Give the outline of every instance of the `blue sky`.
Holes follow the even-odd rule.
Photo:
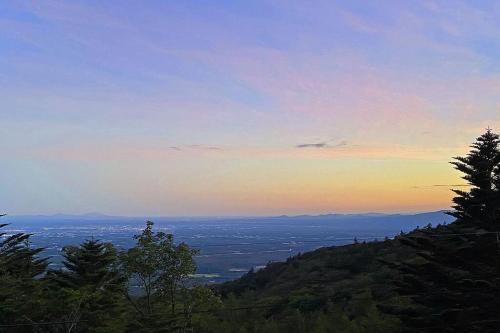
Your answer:
[[[493,1],[308,1],[22,1],[0,2],[0,147],[3,151],[0,196],[3,211],[15,214],[99,211],[103,213],[137,215],[252,215],[368,211],[414,211],[447,208],[451,197],[450,189],[431,185],[461,182],[447,162],[454,156],[465,153],[469,143],[487,127],[499,128],[500,70],[500,5]]]

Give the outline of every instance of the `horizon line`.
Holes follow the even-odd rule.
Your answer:
[[[99,213],[94,212],[88,213],[65,213],[43,214],[5,214],[5,218],[12,217],[78,217],[97,218],[101,217],[106,218],[142,218],[146,219],[163,218],[167,218],[171,219],[176,218],[184,219],[193,218],[198,218],[202,219],[209,218],[270,218],[288,217],[289,218],[306,216],[311,217],[319,217],[331,215],[342,215],[346,216],[353,215],[415,215],[428,213],[449,212],[453,209],[446,209],[418,211],[408,211],[386,212],[369,211],[361,212],[340,212],[320,213],[316,214],[312,213],[294,214],[293,215],[287,214],[261,215],[119,215]]]

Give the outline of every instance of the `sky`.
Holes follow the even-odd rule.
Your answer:
[[[60,1],[0,1],[0,210],[10,214],[99,213],[125,215],[199,216],[305,214],[367,212],[415,212],[450,208],[451,188],[465,184],[449,163],[453,157],[466,154],[470,144],[487,126],[500,131],[500,3],[493,1],[238,1]]]

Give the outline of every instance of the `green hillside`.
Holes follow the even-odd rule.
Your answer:
[[[299,295],[305,293],[317,294],[324,300],[342,299],[349,298],[365,291],[367,287],[377,286],[382,288],[384,297],[391,293],[386,280],[390,273],[386,267],[380,263],[379,259],[393,260],[412,255],[407,248],[403,248],[396,242],[389,240],[379,242],[361,243],[336,247],[326,247],[292,257],[285,262],[270,263],[267,267],[256,272],[251,271],[238,280],[228,282],[220,286],[220,291],[224,296],[232,293],[240,295],[246,292],[251,292],[260,299],[271,297],[283,297],[288,298],[292,295]]]
[[[411,248],[402,246],[397,240],[385,240],[380,242],[360,243],[345,246],[322,248],[290,258],[285,262],[271,263],[265,268],[256,272],[249,272],[240,279],[223,284],[217,288],[226,303],[236,308],[254,305],[263,308],[244,310],[229,322],[245,322],[243,331],[281,332],[328,332],[330,327],[333,332],[379,332],[398,331],[399,321],[394,317],[382,314],[376,305],[393,304],[398,302],[398,297],[394,291],[394,271],[388,268],[382,261],[402,261],[414,257],[414,252]]]

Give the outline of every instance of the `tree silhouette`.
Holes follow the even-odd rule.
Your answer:
[[[32,320],[39,311],[37,302],[37,298],[40,291],[40,286],[39,281],[34,278],[40,276],[45,272],[48,263],[46,258],[38,258],[39,254],[45,249],[41,248],[33,248],[30,243],[31,234],[21,233],[17,233],[9,235],[5,232],[0,232],[0,323],[14,323],[28,319]],[[0,224],[0,229],[5,227],[9,224]]]
[[[397,290],[400,295],[410,301],[410,305],[385,307],[384,310],[398,315],[409,331],[422,332],[500,332],[500,321],[497,314],[500,309],[500,257],[498,232],[499,228],[499,200],[500,194],[498,185],[499,149],[499,137],[489,129],[472,144],[472,151],[465,157],[458,157],[452,164],[464,174],[463,178],[471,185],[470,191],[455,190],[454,211],[450,214],[457,218],[456,222],[448,225],[416,230],[398,238],[401,243],[414,249],[417,255],[413,260],[386,264],[398,270],[400,276],[396,281]]]
[[[457,195],[453,200],[454,204],[454,211],[449,214],[457,218],[457,223],[466,224],[491,230],[498,230],[498,211],[499,207],[498,196],[499,183],[498,174],[499,171],[498,166],[500,161],[499,146],[500,143],[499,136],[488,129],[484,134],[477,138],[476,142],[472,144],[470,153],[464,157],[456,157],[452,163],[456,169],[464,174],[463,179],[466,180],[471,187],[469,191],[453,190]]]
[[[136,245],[122,254],[122,264],[124,270],[131,280],[136,281],[145,296],[141,299],[134,300],[132,296],[128,298],[141,317],[136,330],[143,332],[155,331],[159,327],[177,327],[178,323],[176,310],[179,297],[184,288],[184,284],[188,279],[190,275],[196,273],[196,265],[193,256],[198,252],[184,243],[175,244],[173,235],[162,232],[153,232],[153,222],[147,220],[146,227],[141,234],[135,236]],[[163,304],[167,303],[170,311],[165,311]]]
[[[62,311],[62,319],[70,322],[71,331],[82,332],[119,332],[121,327],[117,323],[121,315],[120,306],[124,293],[126,279],[118,269],[117,252],[111,243],[105,243],[93,239],[84,241],[80,246],[68,246],[63,249],[63,268],[48,273],[52,288],[52,299],[59,300],[58,304],[53,304],[54,309],[58,305],[64,304]]]

